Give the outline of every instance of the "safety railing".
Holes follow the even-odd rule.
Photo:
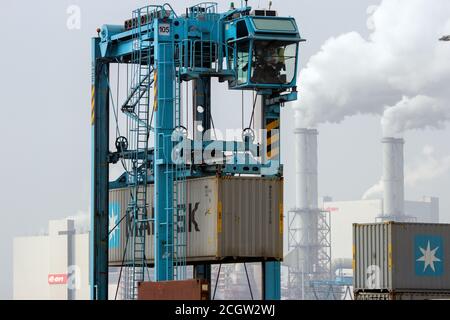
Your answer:
[[[179,66],[182,70],[190,72],[221,72],[233,69],[233,65],[229,65],[230,57],[230,53],[234,49],[224,44],[219,44],[215,41],[211,40],[199,40],[185,39],[176,44],[176,54],[178,58]]]
[[[189,8],[189,12],[191,17],[195,18],[201,15],[212,14],[217,14],[218,12],[218,4],[215,2],[203,2]]]
[[[150,5],[137,9],[133,13],[134,17],[131,19],[125,21],[125,30],[130,30],[147,25],[150,25],[155,19],[168,18],[172,16],[178,17],[174,10],[170,5],[166,3],[167,4],[161,5]]]

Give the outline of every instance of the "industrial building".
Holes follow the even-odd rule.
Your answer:
[[[76,228],[76,221],[70,219],[50,220],[48,226],[48,231],[45,235],[27,236],[15,238],[13,250],[14,254],[13,264],[14,269],[13,300],[90,300],[89,283],[89,232],[84,228],[80,230]],[[261,269],[259,264],[249,263],[247,264],[237,264],[213,265],[211,271],[212,275],[211,280],[216,292],[211,292],[211,299],[220,300],[238,300],[262,299],[261,284]],[[109,300],[120,300],[125,299],[126,291],[132,278],[132,269],[125,267],[121,268],[109,267]],[[154,269],[150,268],[146,280],[154,278]],[[111,235],[110,242],[111,247],[116,241],[116,234]],[[187,273],[192,278],[192,268],[188,268]],[[118,288],[120,272],[122,280]],[[34,260],[33,264],[29,263],[30,257]]]
[[[74,220],[66,219],[49,221],[48,234],[15,238],[13,246],[13,300],[90,300],[89,266],[89,233],[80,233],[76,230]],[[109,288],[110,298],[114,299],[117,285],[114,281],[116,277],[112,272]]]
[[[393,138],[382,138],[383,150],[383,174],[382,178],[383,192],[382,196],[378,199],[350,201],[334,201],[329,197],[324,197],[321,202],[323,210],[330,212],[332,229],[337,231],[332,233],[331,240],[333,257],[346,258],[352,258],[352,223],[370,223],[388,221],[431,223],[439,223],[439,199],[434,197],[425,197],[420,201],[410,201],[405,200],[404,191],[404,162],[403,147],[405,143],[403,139]]]
[[[349,201],[335,201],[330,197],[318,197],[318,131],[314,129],[302,128],[300,118],[297,112],[295,133],[296,157],[296,204],[288,213],[288,251],[283,263],[289,269],[285,291],[287,299],[342,299],[352,285],[353,278],[352,261],[353,256],[352,239],[352,227],[354,223],[369,223],[395,221],[404,222],[439,223],[439,198],[424,197],[422,201],[405,201],[404,182],[404,139],[386,137],[382,139],[383,153],[382,195],[378,199]]]

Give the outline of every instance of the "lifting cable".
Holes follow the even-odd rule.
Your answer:
[[[315,299],[316,300],[320,300],[317,294],[315,286],[314,285],[312,286]],[[305,297],[303,296],[303,300]],[[304,295],[304,291],[303,294],[302,295]]]
[[[116,109],[116,113],[118,116],[119,112],[119,108],[120,90],[120,64],[118,60],[117,63],[117,67],[118,65],[117,74],[117,90]],[[123,168],[126,172],[128,172],[124,159],[121,159],[121,163]],[[128,64],[127,66],[127,82],[128,80]],[[128,121],[127,123],[127,133],[128,131]],[[118,124],[117,125],[118,127]],[[119,135],[120,137],[120,134]],[[128,138],[127,139],[128,141]]]
[[[150,275],[149,271],[150,267],[147,262],[146,256],[144,253],[144,262],[145,268],[147,272],[148,280],[151,281]],[[144,279],[145,281],[145,276]]]
[[[108,77],[106,70],[105,71],[105,72],[108,89],[109,94],[111,99],[112,107],[116,123],[116,137],[117,139],[120,135],[120,130],[119,126],[118,115],[116,112],[116,107],[115,105],[113,96]]]
[[[123,255],[122,262],[120,270],[119,277],[116,289],[115,298],[116,301],[117,299],[117,297],[119,288],[122,275],[123,268],[124,266],[125,260],[128,244],[129,238],[129,234],[127,234],[126,238],[126,242]]]
[[[126,92],[129,92],[129,78],[130,68],[129,64],[127,64],[126,85]],[[126,117],[126,128],[127,136],[130,131],[129,132],[130,123],[131,119],[128,117]],[[122,159],[122,163],[123,167],[124,168],[126,172],[130,172],[129,171],[126,166],[126,162]],[[129,138],[128,136],[127,139]],[[131,148],[131,145],[130,146]]]
[[[105,69],[105,72],[107,82],[108,90],[110,97],[115,120],[116,128],[116,139],[121,136],[120,132],[118,116],[118,104],[119,90],[120,72],[118,71],[118,75],[117,100],[115,104],[112,92],[109,81],[109,77],[108,77]],[[121,159],[122,167],[123,165],[124,170],[130,174],[129,170],[126,167],[125,163],[123,159]],[[128,128],[128,124],[127,122],[127,126]]]
[[[215,138],[217,141],[217,136],[214,122],[213,117],[211,112],[210,117],[211,117],[211,121],[212,125]]]
[[[126,77],[126,92],[130,91],[129,90],[128,84],[129,82],[129,64],[126,65],[127,70]],[[127,116],[126,127],[126,131],[128,134],[129,130],[128,132],[129,126],[129,119]]]
[[[219,279],[222,265],[221,263],[219,266],[219,268],[216,280],[215,287],[213,294],[212,300],[215,300],[215,297],[217,289]]]
[[[211,110],[211,105],[210,103],[209,110],[209,115],[211,119],[211,122],[214,134],[215,139],[217,140],[217,136],[215,127],[213,118]],[[207,94],[206,89],[204,84],[203,87],[203,94],[205,98]],[[206,110],[206,105],[205,107],[205,112]],[[199,80],[202,81],[204,80]]]
[[[117,63],[117,85],[116,90],[117,90],[116,107],[116,113],[117,115],[119,111],[120,87],[120,63]]]
[[[189,133],[189,82],[185,81],[186,91],[186,132],[187,136]]]
[[[331,290],[332,294],[333,300],[337,300],[337,298],[335,294],[334,287],[335,286],[331,285],[331,288],[332,292]]]
[[[347,295],[347,291],[348,292],[350,299],[350,300],[354,300],[354,299],[351,292],[350,286],[347,286],[346,291],[346,295],[345,293],[344,300]]]
[[[126,254],[130,237],[129,234],[128,234],[126,238],[126,243],[124,249],[121,266],[119,274],[118,282],[117,284],[115,296],[115,300],[117,300],[118,292],[122,275],[124,264],[125,266],[125,262]],[[146,268],[147,274],[149,281],[151,281],[151,279],[149,271],[150,268],[146,261],[146,257],[144,253],[144,263]],[[120,220],[122,221],[126,216],[125,216]]]
[[[252,122],[253,124],[253,129],[254,127],[254,117],[255,109],[257,101],[257,99],[258,95],[254,95],[254,100],[253,105],[252,112],[250,120],[250,124],[249,124],[248,128],[251,128],[252,126]]]
[[[253,294],[250,282],[248,273],[246,263],[244,263],[244,267],[245,271],[248,284],[250,292],[251,298],[251,300],[254,300]]]
[[[117,99],[115,104],[110,84],[108,77],[106,77],[108,88],[108,90],[110,97],[115,120],[116,130],[116,137],[117,139],[120,135],[121,137],[118,116],[119,101],[120,85],[120,65],[118,62],[117,81]],[[148,131],[147,138],[148,139],[150,138],[150,134],[151,128],[153,122],[155,108],[153,107],[150,121],[148,125],[150,128]],[[126,172],[127,172],[131,175],[133,174],[127,169],[123,159],[121,161],[122,165]],[[127,131],[128,133],[129,123],[130,119],[128,117],[127,122]],[[129,77],[129,73],[128,66],[127,67],[127,82]],[[105,71],[105,75],[107,76],[106,69]]]
[[[124,219],[126,216],[125,214],[119,221],[108,233],[108,238],[109,236],[119,225]]]
[[[244,127],[244,92],[242,89],[241,94],[241,112],[242,126],[242,130],[246,129]]]
[[[254,119],[254,115],[256,103],[256,99],[257,99],[255,96],[255,92],[253,89],[252,94],[252,96],[254,101],[253,105],[251,118],[250,122],[250,126],[248,127],[251,127],[253,121],[253,131],[255,128],[255,124],[253,120]]]

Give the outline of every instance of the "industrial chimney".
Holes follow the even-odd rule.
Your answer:
[[[289,278],[288,287],[291,292],[291,297],[297,299],[315,299],[311,287],[316,280],[328,279],[330,274],[330,244],[329,216],[318,207],[318,131],[314,129],[303,128],[298,114],[296,114],[295,145],[296,194],[295,208],[289,211],[288,220],[288,248],[289,252],[285,259],[289,268]]]
[[[318,131],[314,129],[297,128],[299,129],[295,129],[296,141],[296,189],[297,193],[296,202],[296,208],[306,210],[318,210],[318,174],[317,165],[318,161],[317,142]]]
[[[297,140],[296,147],[297,160],[296,163],[296,185],[297,189],[296,208],[298,211],[297,219],[298,235],[298,239],[300,246],[299,256],[301,260],[300,267],[303,273],[311,274],[316,272],[318,261],[318,217],[319,213],[318,204],[318,161],[317,140],[318,132],[314,129],[309,129],[299,128],[295,130]]]
[[[383,175],[382,179],[384,194],[383,199],[383,215],[381,216],[381,220],[386,221],[405,221],[404,206],[404,140],[397,138],[387,137],[382,139],[383,147]]]
[[[317,267],[318,259],[317,245],[318,239],[318,217],[319,213],[318,204],[318,162],[317,141],[318,131],[314,129],[301,128],[298,122],[295,129],[296,175],[296,203],[295,207],[291,212],[289,221],[290,233],[290,238],[288,242],[289,250],[297,250],[296,254],[298,258],[297,267],[302,273],[310,274],[314,273]]]

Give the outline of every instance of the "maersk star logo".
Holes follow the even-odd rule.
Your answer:
[[[417,236],[415,239],[415,267],[416,275],[423,276],[439,276],[443,274],[443,242],[441,237],[435,236]]]
[[[109,208],[109,232],[110,230],[109,239],[109,247],[115,249],[113,248],[118,248],[120,243],[120,225],[119,225],[113,230],[113,229],[116,225],[118,222],[120,218],[120,207],[118,203],[110,203]]]

